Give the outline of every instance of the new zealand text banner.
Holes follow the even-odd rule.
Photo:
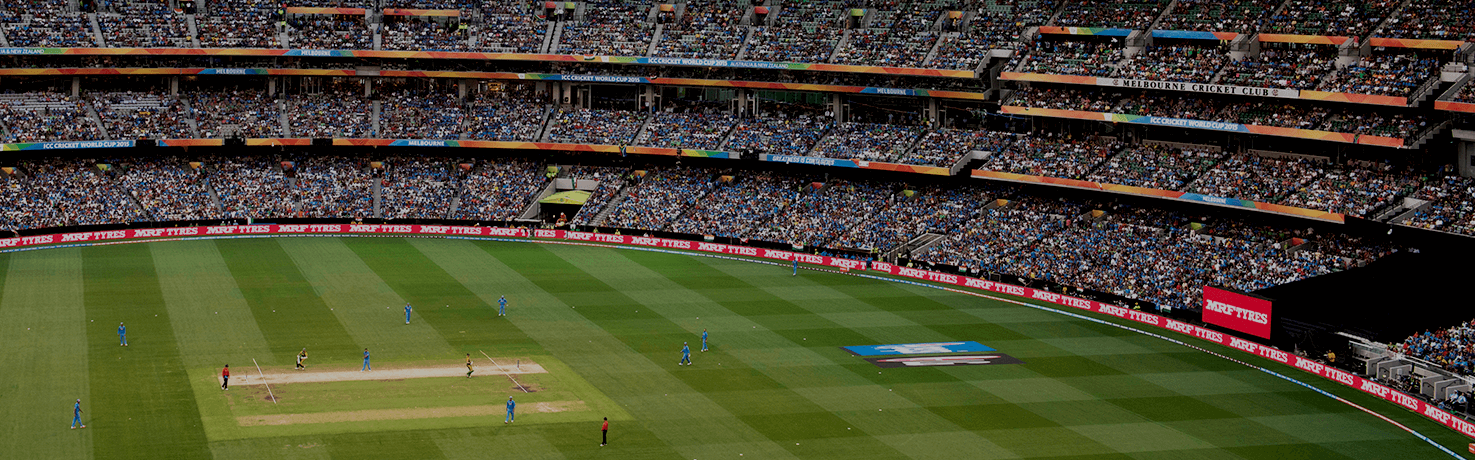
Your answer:
[[[777,250],[682,240],[558,230],[463,226],[402,225],[379,224],[265,224],[253,225],[111,230],[0,239],[0,249],[72,243],[123,242],[128,240],[239,235],[372,234],[400,234],[446,236],[534,237],[539,238],[690,250],[827,266],[848,270],[869,270],[896,276],[1015,296],[1107,315],[1188,335],[1253,354],[1324,377],[1411,410],[1465,435],[1475,439],[1475,425],[1416,398],[1352,374],[1277,349],[1194,325],[1122,307],[1047,291],[952,274],[909,268],[883,262],[870,262]]]

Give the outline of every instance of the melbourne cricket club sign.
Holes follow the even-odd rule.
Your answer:
[[[1098,85],[1125,88],[1176,91],[1209,94],[1228,94],[1245,96],[1299,99],[1299,90],[1289,89],[1250,87],[1201,83],[1192,83],[1112,78],[1097,78]]]

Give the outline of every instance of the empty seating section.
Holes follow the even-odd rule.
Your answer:
[[[653,34],[654,26],[647,21],[647,16],[653,6],[649,3],[633,0],[589,0],[583,3],[583,20],[565,21],[557,50],[558,54],[638,56],[646,56]]]
[[[746,0],[704,3],[688,2],[681,18],[664,26],[662,37],[652,56],[706,59],[735,59],[742,48],[748,29],[738,24],[746,11],[752,8]]]

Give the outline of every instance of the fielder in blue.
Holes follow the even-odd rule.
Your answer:
[[[80,399],[77,399],[74,408],[74,417],[72,422],[71,429],[77,429],[79,424],[81,428],[85,428],[85,424],[82,424],[80,416],[83,410],[80,407]]]
[[[367,371],[371,370],[370,361],[370,354],[368,348],[364,348],[363,363],[361,371]]]
[[[499,299],[499,316],[505,316],[506,314],[507,301],[503,295]]]
[[[681,361],[677,363],[680,365],[684,364],[687,365],[691,365],[690,352],[689,346],[684,341],[682,352],[683,356]]]
[[[796,276],[799,262],[798,264],[797,258],[792,261],[793,272],[790,276]]]
[[[405,324],[409,324],[410,323],[410,319],[412,308],[412,307],[408,302],[405,307]]]
[[[120,346],[128,346],[126,338],[126,329],[121,321],[118,329],[118,333],[120,338]]]
[[[702,344],[701,351],[704,352],[708,351],[708,343],[707,345],[708,333],[705,327],[702,334]]]
[[[507,414],[503,424],[512,423],[514,420],[514,410],[516,405],[512,397],[509,396],[506,406]]]

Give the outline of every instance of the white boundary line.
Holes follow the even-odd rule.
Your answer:
[[[478,351],[488,359],[512,381],[521,389],[526,393],[530,392],[518,382],[516,380],[514,377],[498,364],[488,355],[483,351]]]
[[[253,364],[255,364],[258,369],[258,372],[262,379],[264,384],[268,390],[270,396],[274,404],[277,404],[277,400],[275,399],[274,394],[271,390],[269,384],[264,377],[264,374],[255,359],[253,358]]]

